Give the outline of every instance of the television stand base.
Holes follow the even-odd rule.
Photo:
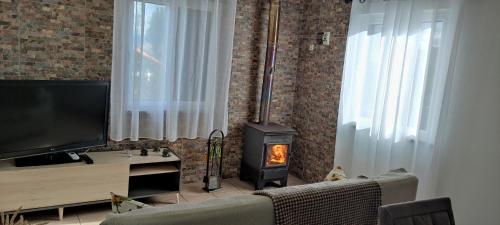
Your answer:
[[[21,158],[19,158],[15,159],[15,166],[18,167],[40,166],[45,165],[53,165],[71,163],[77,162],[81,162],[83,157],[79,157],[81,158],[77,160],[75,160],[68,155],[68,153],[64,152],[59,152],[61,153],[56,153],[40,155]]]

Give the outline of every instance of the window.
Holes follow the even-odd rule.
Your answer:
[[[439,162],[439,155],[436,147],[438,135],[437,129],[446,125],[442,119],[444,95],[449,94],[445,87],[451,84],[454,57],[453,53],[458,35],[463,4],[457,1],[437,0],[369,0],[364,2],[353,1],[347,42],[339,112],[337,136],[335,147],[335,165],[342,165],[347,174],[355,175],[359,174],[376,175],[395,168],[404,168],[417,175],[423,187],[419,193],[420,197],[430,196],[435,189],[436,177],[432,175]],[[358,126],[362,123],[366,126]]]
[[[134,74],[129,74],[130,83],[135,86],[130,89],[129,98],[131,104],[134,99],[144,104],[162,101],[162,96],[157,94],[154,90],[160,89],[162,85],[165,81],[164,77],[167,74],[163,71],[165,65],[161,61],[166,57],[165,50],[166,44],[165,40],[169,27],[173,25],[168,22],[168,15],[171,10],[168,5],[160,4],[160,1],[155,1],[155,3],[138,1],[134,1],[134,12],[133,31],[134,36],[133,41],[134,45],[133,49],[135,56],[132,61],[136,69]]]
[[[411,22],[411,18],[395,20],[393,23],[387,24],[387,17],[397,16],[379,12],[370,12],[359,16],[359,20],[350,21],[357,32],[349,36],[344,70],[343,95],[343,124],[355,124],[356,129],[371,129],[374,135],[387,139],[395,137],[395,141],[399,141],[403,138],[413,138],[418,135],[423,139],[430,132],[435,132],[432,128],[433,119],[439,116],[439,106],[442,87],[437,88],[442,82],[442,76],[437,76],[441,45],[447,10],[423,10],[416,16],[420,19]],[[349,73],[349,79],[344,78]],[[374,130],[372,126],[380,128]]]
[[[176,103],[182,105],[205,103],[205,93],[207,89],[207,80],[210,39],[213,32],[211,20],[213,12],[210,6],[206,8],[193,5],[177,5],[172,1],[162,0],[154,1],[134,1],[134,12],[133,31],[134,37],[133,41],[135,57],[131,60],[136,70],[129,78],[134,87],[129,90],[128,96],[130,109],[135,104],[139,104],[141,108],[146,109],[152,106],[162,104],[167,111],[169,104]],[[157,90],[167,88],[173,89],[168,96],[158,95]],[[179,25],[183,26],[180,30],[176,30]],[[176,68],[172,71],[168,66]],[[193,66],[195,64],[201,66]]]
[[[232,55],[236,4],[235,0],[121,0],[115,2],[113,46],[113,62],[111,92],[110,135],[113,140],[146,138],[175,140],[180,137],[189,138],[206,137],[215,128],[227,131],[227,103]]]

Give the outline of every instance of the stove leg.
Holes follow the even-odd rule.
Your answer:
[[[243,171],[241,171],[240,174],[240,180],[243,181],[247,181],[248,179],[246,175],[245,175]]]
[[[265,184],[265,182],[263,181],[257,181],[255,185],[255,190],[262,190],[264,188]]]
[[[289,179],[286,178],[284,178],[280,180],[280,183],[281,187],[286,187],[287,185],[287,180]]]

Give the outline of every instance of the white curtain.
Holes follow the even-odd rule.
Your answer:
[[[416,174],[420,180],[418,198],[430,196],[434,193],[436,182],[435,171],[438,153],[435,146],[439,136],[442,107],[452,56],[461,2],[457,0],[368,0],[364,3],[354,0],[352,8],[344,69],[335,154],[335,163],[344,167],[348,176],[367,175],[375,175],[397,168],[404,168]]]
[[[166,139],[172,141],[178,138],[188,138],[207,137],[212,129],[222,129],[226,134],[227,128],[227,106],[232,54],[236,5],[236,0],[115,0],[114,19],[113,58],[111,90],[110,137],[114,140],[149,138],[159,140]]]

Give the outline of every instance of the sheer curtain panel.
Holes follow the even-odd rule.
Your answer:
[[[113,58],[111,90],[110,137],[114,140],[149,138],[159,140],[166,139],[172,141],[178,138],[187,138],[208,137],[210,131],[217,128],[227,132],[227,106],[232,54],[236,5],[236,0],[115,0],[114,11]]]
[[[350,20],[339,113],[335,160],[336,165],[342,165],[349,176],[366,175],[375,175],[397,168],[404,168],[416,174],[420,178],[419,197],[431,195],[435,182],[434,174],[438,152],[435,147],[439,135],[440,119],[445,91],[449,77],[448,73],[452,60],[453,49],[460,8],[460,0],[368,0],[363,3],[354,0]]]

